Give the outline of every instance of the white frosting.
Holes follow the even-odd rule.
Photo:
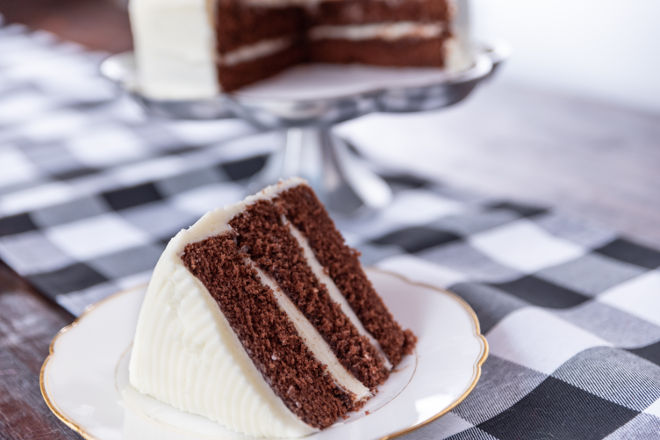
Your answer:
[[[302,233],[289,222],[285,220],[291,233],[303,250],[304,257],[313,273],[322,284],[325,285],[331,299],[340,306],[342,311],[356,328],[359,334],[366,337],[379,351],[386,368],[391,371],[392,366],[382,349],[379,343],[364,327],[361,321],[360,321],[344,296],[340,291],[332,279],[326,274],[325,270],[316,257],[307,240]]]
[[[207,9],[206,0],[130,0],[129,7],[137,69],[137,86],[140,92],[146,96],[158,99],[190,99],[210,97],[219,93],[215,62],[215,35]]]
[[[459,72],[468,68],[473,62],[470,49],[467,47],[466,43],[457,38],[450,38],[444,42],[445,58],[445,69],[449,72]]]
[[[269,187],[237,204],[209,212],[189,228],[181,231],[170,241],[155,267],[139,316],[129,367],[129,379],[132,386],[142,393],[150,395],[181,410],[204,416],[220,423],[235,431],[254,436],[277,437],[300,437],[316,431],[293,414],[275,394],[251,361],[217,304],[201,281],[187,270],[180,256],[188,243],[197,242],[230,230],[228,222],[250,204],[275,197],[282,191],[304,183],[302,179],[294,178]],[[312,353],[328,367],[328,372],[339,386],[355,394],[358,400],[370,397],[370,391],[344,368],[318,332],[273,281],[261,271],[256,270],[263,282],[272,289],[279,305],[287,314]]]
[[[359,40],[379,38],[390,41],[408,37],[427,38],[432,38],[440,36],[445,28],[441,23],[398,22],[397,22],[389,22],[385,23],[375,23],[355,25],[325,25],[312,28],[309,32],[310,39],[338,39]]]
[[[291,39],[285,37],[283,38],[278,38],[265,40],[249,45],[244,46],[226,53],[220,57],[220,63],[227,66],[231,66],[274,54],[275,53],[285,49],[291,45]]]

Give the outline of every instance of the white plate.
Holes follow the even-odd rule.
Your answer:
[[[219,425],[201,417],[184,413],[132,390],[127,381],[127,361],[138,312],[144,293],[142,287],[116,294],[92,306],[70,325],[62,329],[52,341],[49,355],[43,365],[40,377],[41,391],[48,406],[58,418],[85,438],[104,440],[121,439],[243,439],[247,437],[227,431]],[[349,440],[388,439],[411,431],[443,415],[463,400],[475,386],[488,352],[487,342],[480,333],[478,320],[474,312],[462,299],[451,293],[431,286],[414,283],[395,274],[368,268],[367,273],[381,296],[403,326],[412,329],[419,339],[415,353],[407,357],[364,408],[350,417],[307,439],[312,440],[344,439]]]

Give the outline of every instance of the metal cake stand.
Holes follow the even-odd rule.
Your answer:
[[[375,112],[404,113],[435,110],[451,106],[463,100],[481,83],[491,77],[508,56],[508,47],[501,44],[481,44],[474,51],[471,63],[463,70],[447,74],[437,78],[404,85],[383,83],[348,93],[329,94],[319,97],[280,96],[276,97],[262,96],[258,93],[243,93],[221,94],[213,98],[194,100],[153,100],[139,93],[135,79],[135,67],[132,53],[117,54],[105,59],[100,67],[102,75],[115,82],[145,108],[151,114],[174,119],[216,119],[240,117],[262,130],[284,130],[286,134],[284,145],[272,154],[263,170],[253,178],[250,192],[285,177],[298,176],[306,178],[326,205],[334,212],[349,214],[362,209],[380,209],[392,200],[392,191],[386,182],[371,170],[364,160],[353,153],[345,142],[331,133],[333,125]]]

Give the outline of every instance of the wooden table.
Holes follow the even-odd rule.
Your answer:
[[[560,207],[617,229],[652,245],[660,245],[660,116],[584,99],[509,85],[504,74],[465,104],[446,112],[437,121],[452,144],[433,150],[431,161],[423,145],[409,145],[407,151],[408,161],[415,162],[415,157],[425,157],[422,172],[441,176],[448,182],[500,195]],[[53,335],[74,317],[56,305],[48,302],[4,265],[0,263],[0,439],[65,439],[78,437],[51,414],[41,398],[38,380],[39,370]],[[117,52],[130,48],[130,36],[125,12],[119,7],[120,0],[0,0],[0,10],[8,21],[18,21],[85,44],[93,48]],[[391,117],[400,130],[413,130],[433,115]],[[373,146],[367,152],[385,160],[403,160],[391,151],[380,151]]]

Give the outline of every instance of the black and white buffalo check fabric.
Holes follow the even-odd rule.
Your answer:
[[[411,439],[607,439],[660,438],[660,252],[631,241],[608,230],[552,210],[479,196],[411,176],[391,173],[387,177],[397,192],[394,202],[385,210],[355,219],[336,219],[350,243],[362,251],[364,263],[403,273],[409,278],[448,288],[465,298],[477,313],[491,349],[479,384],[465,401],[447,415],[407,436]],[[28,34],[18,26],[0,28],[0,258],[43,293],[76,315],[86,306],[118,290],[145,282],[168,238],[209,209],[243,198],[247,179],[264,165],[263,153],[278,137],[251,134],[250,128],[238,121],[183,123],[146,120],[138,110],[97,77],[95,69],[100,56],[69,44],[57,43],[47,34]]]

